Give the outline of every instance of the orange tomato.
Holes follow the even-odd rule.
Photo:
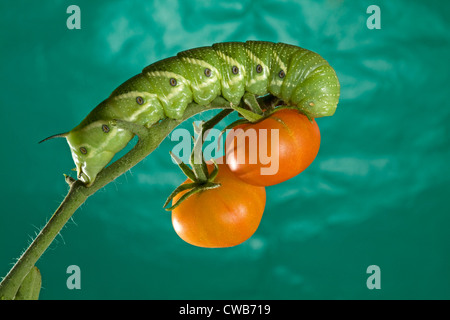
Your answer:
[[[219,172],[214,182],[222,184],[218,188],[201,191],[192,195],[182,202],[179,206],[172,210],[172,223],[177,234],[186,242],[199,247],[229,247],[237,245],[250,238],[257,229],[261,220],[265,206],[266,197],[265,188],[247,184],[233,175],[226,164],[219,164]],[[181,192],[172,201],[174,205],[185,192]],[[213,165],[208,165],[208,171],[212,171]],[[183,183],[192,183],[189,178]]]
[[[234,128],[235,135],[228,134],[226,144],[226,162],[233,173],[243,181],[258,186],[268,186],[277,184],[287,180],[297,175],[306,169],[313,161],[318,153],[320,145],[320,133],[319,128],[315,120],[310,121],[306,116],[294,110],[284,109],[273,114],[260,122],[239,125]],[[247,140],[243,143],[245,135]],[[239,133],[238,129],[242,129]]]

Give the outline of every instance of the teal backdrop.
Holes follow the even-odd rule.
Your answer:
[[[0,276],[4,276],[61,202],[69,189],[62,174],[72,174],[73,162],[65,139],[54,140],[38,145],[38,141],[50,135],[70,130],[116,87],[151,63],[184,50],[226,41],[261,40],[290,43],[318,52],[335,68],[341,84],[341,99],[335,116],[317,119],[322,135],[321,149],[314,163],[300,175],[282,184],[267,188],[267,206],[259,228],[252,238],[239,246],[223,249],[198,248],[183,242],[173,230],[170,214],[161,209],[165,199],[184,178],[177,166],[172,163],[168,153],[176,143],[166,139],[158,149],[130,171],[95,194],[80,208],[37,263],[43,278],[40,299],[450,299],[450,203],[450,106],[449,102],[450,4],[443,1],[332,0],[304,1],[225,0],[221,1],[98,1],[76,0],[72,1],[2,1],[0,5],[0,50],[2,131],[1,152]],[[68,30],[66,8],[74,3],[81,9],[81,30]],[[68,290],[66,283],[69,265],[78,265],[81,271],[81,290]],[[380,7],[381,29],[369,29],[367,8],[374,4]],[[379,265],[381,289],[369,290],[367,267]],[[197,120],[209,118],[209,113],[198,116]],[[191,130],[190,120],[183,127]]]

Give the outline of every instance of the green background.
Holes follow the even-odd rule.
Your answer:
[[[2,128],[1,153],[0,275],[4,276],[20,254],[62,201],[68,189],[63,177],[74,165],[66,142],[62,138],[38,145],[38,141],[52,134],[69,131],[116,87],[149,64],[187,49],[225,41],[263,40],[290,43],[318,52],[335,68],[341,83],[341,98],[336,114],[332,117],[318,119],[322,137],[321,149],[314,163],[302,174],[282,184],[267,188],[267,205],[260,227],[252,238],[239,246],[223,249],[203,249],[184,243],[173,231],[169,214],[161,208],[165,198],[185,178],[168,156],[175,143],[168,139],[153,153],[133,169],[95,194],[79,209],[37,264],[44,278],[40,299],[450,299],[449,193],[450,189],[450,107],[449,103],[450,5],[440,1],[253,1],[247,0],[205,1],[76,1],[2,1],[0,5],[0,51]],[[366,8],[373,3],[381,7],[381,30],[368,30]],[[81,8],[81,30],[68,30],[66,9],[73,3]],[[69,290],[66,286],[68,265],[78,265],[81,270],[81,290]],[[377,264],[381,270],[381,290],[368,290],[366,268]],[[189,121],[182,126],[192,128]]]

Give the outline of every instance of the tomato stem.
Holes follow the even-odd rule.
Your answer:
[[[171,152],[170,153],[172,157],[186,176],[193,182],[191,183],[184,184],[175,189],[168,198],[163,206],[166,207],[171,200],[178,194],[181,192],[191,189],[191,190],[187,192],[178,200],[176,204],[166,209],[166,210],[171,211],[190,196],[200,191],[218,187],[221,185],[213,182],[218,173],[218,166],[214,159],[210,159],[214,162],[215,167],[210,175],[202,152],[203,142],[210,130],[234,110],[225,109],[206,122],[201,122],[199,126],[193,124],[195,133],[197,134],[197,137],[194,141],[194,148],[190,157],[190,168]]]
[[[198,136],[196,140],[194,140],[194,147],[190,157],[190,164],[195,175],[197,182],[202,183],[206,182],[208,179],[208,173],[204,159],[202,151],[203,141],[203,135],[202,124],[200,124],[200,128],[197,128],[194,124],[194,131],[197,131]]]
[[[198,127],[194,124],[194,131],[197,135],[197,139],[194,142],[194,146],[193,151],[190,158],[190,163],[193,171],[196,177],[198,182],[203,183],[207,182],[209,180],[209,176],[206,163],[202,153],[203,146],[203,142],[206,138],[208,134],[210,129],[216,125],[234,110],[226,109],[220,112],[212,118],[205,122],[201,122]]]

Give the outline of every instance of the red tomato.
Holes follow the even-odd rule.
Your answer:
[[[235,131],[235,136],[228,134],[226,144],[226,161],[232,172],[243,181],[258,186],[268,186],[277,184],[287,180],[297,175],[306,169],[313,161],[318,153],[320,145],[320,130],[314,119],[310,121],[306,116],[294,110],[285,109],[277,112],[259,123],[238,125],[233,130],[242,129],[241,131]],[[242,143],[247,135],[247,141]]]
[[[238,245],[252,236],[259,226],[265,206],[266,197],[265,188],[247,184],[233,175],[226,164],[219,164],[219,172],[214,182],[222,184],[219,188],[205,190],[190,196],[172,211],[172,223],[177,234],[185,241],[193,245],[201,247],[228,247]],[[185,192],[181,192],[173,200],[174,205]],[[210,173],[214,165],[208,165]],[[192,183],[189,178],[183,183]]]

